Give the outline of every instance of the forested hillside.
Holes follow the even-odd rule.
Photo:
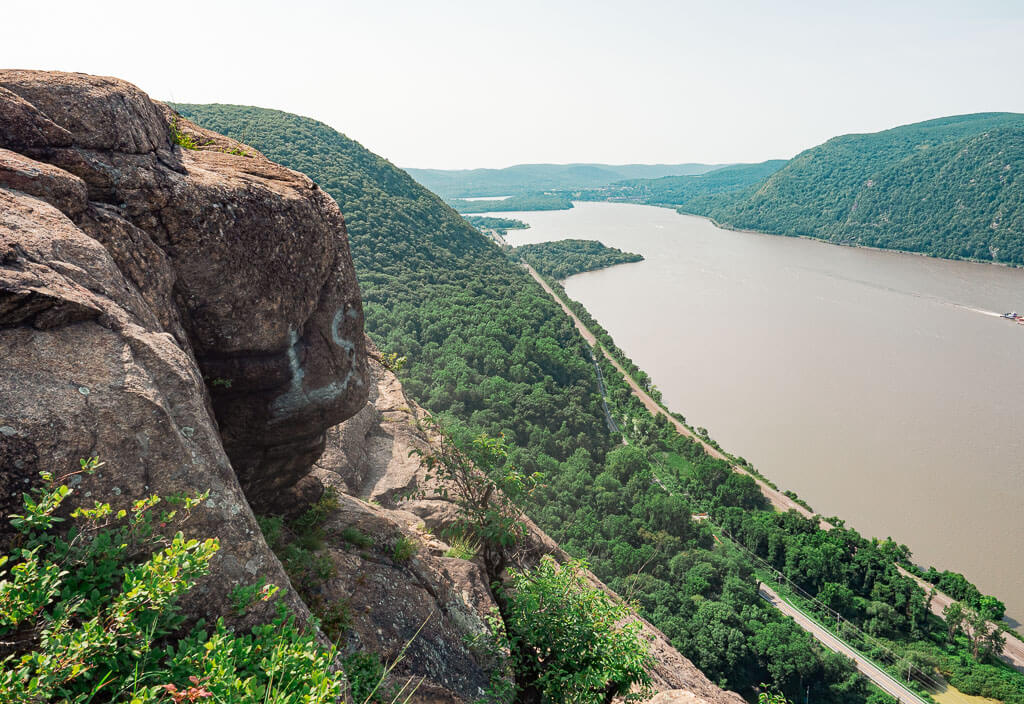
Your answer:
[[[763,182],[739,192],[698,197],[685,203],[682,210],[709,216],[728,226],[778,234],[810,236],[839,243],[901,249],[952,258],[968,258],[1024,265],[1024,114],[987,113],[938,119],[875,133],[840,136],[802,153]]]
[[[683,164],[641,164],[619,165],[595,164],[522,164],[500,169],[468,169],[464,170],[412,169],[407,170],[417,181],[444,198],[453,198],[512,195],[549,190],[573,190],[602,187],[623,179],[655,178],[672,175],[699,174],[719,167],[715,165],[687,163]]]
[[[653,179],[636,179],[621,181],[600,189],[580,194],[580,200],[611,200],[666,205],[681,205],[697,197],[735,191],[759,182],[785,166],[786,160],[770,160],[755,164],[740,164],[724,167],[701,175],[670,176]]]
[[[581,339],[555,305],[521,268],[510,262],[499,248],[403,171],[322,123],[282,112],[249,107],[218,105],[175,105],[180,114],[208,128],[242,139],[278,162],[309,175],[336,199],[346,218],[353,258],[362,289],[367,331],[382,350],[408,358],[402,376],[407,391],[432,412],[450,412],[494,436],[503,433],[519,447],[519,461],[530,470],[543,454],[560,461],[582,447],[602,458],[608,444],[596,382]]]
[[[794,697],[845,704],[891,701],[865,685],[845,658],[829,652],[757,596],[757,575],[748,556],[725,545],[720,528],[692,516],[704,510],[746,546],[809,590],[828,595],[831,603],[869,633],[964,672],[957,679],[985,681],[971,690],[1023,704],[1024,699],[1011,696],[1020,682],[1002,668],[963,657],[962,637],[925,615],[925,591],[897,573],[892,561],[906,552],[889,541],[869,541],[850,531],[821,532],[814,521],[771,512],[750,476],[740,475],[679,433],[661,416],[652,418],[609,362],[600,362],[611,412],[630,442],[607,430],[592,354],[558,306],[500,249],[403,172],[320,122],[279,112],[246,107],[178,105],[182,114],[201,124],[239,138],[278,161],[308,174],[338,201],[347,219],[355,265],[363,288],[368,332],[383,350],[409,358],[401,376],[408,392],[433,412],[445,412],[474,431],[506,435],[518,466],[543,473],[543,485],[525,509],[576,556],[590,559],[595,573],[632,601],[711,678],[752,698],[760,682]]]

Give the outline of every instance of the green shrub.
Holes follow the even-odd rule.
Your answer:
[[[192,150],[197,150],[200,145],[189,135],[180,131],[178,124],[177,118],[173,118],[169,124],[169,130],[172,142],[185,149]]]
[[[0,639],[8,650],[0,671],[0,701],[22,703],[56,701],[71,703],[190,701],[201,699],[237,703],[313,704],[338,701],[345,687],[344,675],[332,667],[334,653],[319,646],[315,630],[300,628],[280,602],[274,621],[254,627],[250,633],[236,633],[220,619],[209,628],[201,622],[182,637],[178,602],[207,571],[218,546],[216,539],[197,540],[165,531],[186,522],[190,510],[205,497],[167,499],[174,509],[160,510],[161,498],[153,496],[135,501],[128,509],[114,510],[107,502],[73,510],[67,530],[56,530],[63,520],[55,515],[71,490],[44,473],[45,486],[24,497],[25,514],[10,517],[20,536],[11,554],[0,556]],[[231,601],[236,608],[273,596],[273,587],[256,585],[235,592]],[[83,462],[83,471],[99,466],[96,461]]]
[[[430,453],[415,449],[409,454],[419,456],[426,471],[426,480],[433,483],[433,497],[451,501],[458,509],[458,518],[449,529],[477,542],[489,581],[497,581],[504,570],[510,553],[526,532],[518,504],[528,498],[542,477],[540,473],[524,474],[510,463],[508,446],[503,438],[493,438],[483,434],[456,437],[448,432],[433,418],[427,418],[424,424],[439,435],[439,446]],[[424,498],[426,492],[420,492],[417,497]]]
[[[503,602],[504,628],[499,620],[492,620],[496,638],[507,647],[518,699],[526,692],[540,693],[542,701],[577,704],[601,704],[616,696],[624,696],[626,701],[641,701],[651,694],[651,682],[647,669],[651,662],[649,647],[640,634],[641,626],[637,620],[627,621],[630,611],[599,589],[589,586],[584,575],[585,563],[575,561],[559,567],[551,557],[545,557],[534,569],[523,572],[511,571],[511,587],[498,598]]]
[[[341,662],[349,681],[352,701],[360,703],[367,702],[381,702],[385,701],[380,690],[379,685],[385,675],[385,667],[378,656],[362,652],[358,652],[347,656]]]
[[[350,526],[341,531],[340,536],[343,540],[358,548],[366,549],[373,546],[373,540],[354,526]]]
[[[419,550],[419,544],[414,540],[403,535],[397,539],[392,551],[392,557],[395,562],[402,563],[406,562],[412,558]]]

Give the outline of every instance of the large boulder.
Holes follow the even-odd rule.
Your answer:
[[[305,177],[270,162],[253,149],[192,126],[127,82],[79,74],[0,70],[0,478],[0,513],[15,508],[22,490],[44,469],[60,476],[75,471],[80,458],[97,456],[106,464],[96,474],[71,476],[79,498],[121,500],[147,495],[210,492],[210,499],[192,516],[191,531],[222,539],[213,579],[206,580],[197,596],[213,612],[226,610],[230,589],[262,577],[283,585],[288,581],[258,530],[250,505],[260,511],[295,510],[303,479],[322,449],[325,431],[360,410],[367,396],[362,310],[342,216],[334,202]]]

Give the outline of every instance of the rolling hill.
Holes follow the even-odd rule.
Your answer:
[[[694,197],[682,206],[683,211],[710,216],[725,226],[793,236],[808,236],[837,243],[891,248],[950,258],[966,258],[1022,265],[1024,254],[1024,115],[1011,113],[985,113],[936,119],[869,134],[854,134],[837,137],[800,154],[766,180],[739,191]]]

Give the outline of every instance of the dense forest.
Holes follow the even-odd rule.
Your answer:
[[[992,662],[983,649],[976,661],[960,634],[925,613],[925,591],[896,571],[893,561],[908,558],[906,549],[887,541],[871,541],[843,528],[824,534],[813,521],[769,511],[753,480],[706,454],[701,446],[677,433],[664,417],[650,415],[598,350],[590,350],[561,310],[510,257],[403,172],[320,122],[279,112],[246,107],[178,105],[177,109],[189,119],[247,142],[277,161],[308,174],[338,201],[346,217],[354,260],[363,290],[368,332],[382,349],[408,358],[401,375],[407,391],[427,408],[472,433],[505,434],[516,466],[543,474],[543,485],[529,501],[526,511],[573,554],[590,559],[593,570],[663,630],[677,647],[716,681],[749,697],[764,682],[792,696],[839,703],[890,702],[855,673],[850,661],[829,652],[757,596],[758,566],[739,546],[759,556],[813,593],[823,594],[860,627],[913,655],[923,667],[941,667],[962,689],[1024,704],[1020,676]],[[595,364],[602,370],[608,405],[623,433],[608,431]],[[615,344],[601,331],[610,350]]]
[[[735,191],[759,182],[785,166],[786,160],[770,160],[755,164],[740,164],[724,167],[701,175],[668,176],[654,179],[636,179],[621,181],[606,187],[580,193],[578,200],[604,200],[666,205],[682,205],[697,197]]]
[[[474,200],[452,199],[449,204],[461,213],[472,213],[522,211],[563,210],[573,208],[570,193],[552,192],[537,192],[515,195],[507,198],[490,200]]]
[[[875,133],[840,136],[802,153],[764,181],[741,191],[695,197],[680,210],[712,217],[722,225],[786,235],[810,236],[838,243],[900,249],[949,258],[966,258],[1024,265],[1024,114],[988,113],[938,119]]]
[[[564,279],[575,274],[605,268],[619,264],[643,261],[643,255],[626,252],[614,247],[608,247],[599,242],[591,240],[566,239],[556,241],[523,245],[515,248],[514,252],[542,275],[559,280]]]
[[[594,164],[522,164],[500,169],[445,170],[437,169],[407,169],[408,173],[421,184],[444,198],[456,198],[511,195],[550,190],[562,190],[569,191],[606,186],[626,179],[657,178],[665,176],[701,174],[719,167],[715,165],[688,163],[650,165],[642,164],[620,165]]]

